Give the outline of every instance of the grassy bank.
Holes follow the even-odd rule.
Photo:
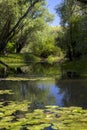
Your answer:
[[[61,61],[62,59],[63,61],[63,57],[54,56],[50,55],[48,58],[44,58],[38,57],[32,54],[28,53],[25,53],[21,54],[14,54],[0,55],[0,61],[1,61],[7,64],[13,63],[14,64],[24,63],[33,62],[47,62],[51,64],[57,62]]]
[[[40,60],[40,58],[33,55],[33,54],[26,53],[24,54],[12,54],[4,55],[0,55],[0,60],[5,63],[20,63],[33,62],[39,62]]]

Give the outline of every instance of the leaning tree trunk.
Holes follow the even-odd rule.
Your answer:
[[[25,33],[25,35],[21,35],[17,42],[16,43],[16,53],[20,53],[23,47],[27,44],[28,34],[29,33]]]
[[[31,3],[31,4],[23,15],[23,17],[22,15],[14,26],[9,32],[9,30],[5,28],[6,32],[4,34],[3,32],[3,36],[1,32],[0,37],[1,38],[0,41],[0,52],[3,52],[6,47],[7,44],[9,40],[11,40],[15,34],[18,28],[22,22],[24,18],[25,19],[26,18],[29,12],[31,12],[32,8],[34,7],[36,3],[40,2],[42,0],[35,0],[35,1]],[[8,21],[7,22],[8,24]],[[6,25],[7,25],[7,24],[6,23]],[[3,31],[4,33],[4,30]]]
[[[8,40],[8,34],[10,30],[11,24],[11,19],[10,18],[8,19],[7,20],[3,28],[2,29],[2,33],[0,35],[0,52],[4,52],[3,51],[7,44]]]
[[[16,53],[20,53],[23,47],[24,47],[24,43],[20,42],[22,43],[19,43],[16,47]]]

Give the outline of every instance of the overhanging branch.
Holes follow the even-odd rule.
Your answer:
[[[20,18],[12,29],[8,34],[8,38],[12,33],[14,33],[17,28],[20,24],[24,18],[26,18],[28,14],[32,9],[35,5],[37,3],[42,0],[36,0],[32,3],[31,4],[24,14],[24,15],[20,17]]]

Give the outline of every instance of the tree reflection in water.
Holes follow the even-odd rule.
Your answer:
[[[35,80],[37,81],[0,81],[0,90],[10,90],[15,94],[8,95],[10,94],[0,94],[0,101],[19,101],[28,100],[26,101],[31,102],[35,104],[37,104],[35,103],[42,105],[57,105],[62,107],[63,106],[80,106],[84,108],[87,108],[87,81],[85,80],[60,80],[62,81],[56,80],[52,80],[54,81],[48,80],[39,80],[41,81]]]
[[[8,76],[9,76],[12,77],[10,76],[20,77],[18,76],[23,77],[32,77],[30,76],[34,77],[38,77],[51,76],[60,75],[61,72],[60,67],[58,64],[54,64],[42,63],[30,63],[26,65],[23,65],[19,64],[17,65],[13,64],[15,65],[10,65],[11,68],[9,69],[5,67],[1,68],[0,69],[0,78],[4,78]]]
[[[40,81],[33,81],[35,82],[31,81],[1,81],[0,84],[0,90],[12,90],[13,93],[15,93],[11,95],[7,94],[1,94],[0,97],[0,101],[20,101],[27,100],[29,102],[37,102],[45,105],[52,104],[55,102],[55,99],[53,95],[51,95],[50,91],[49,93],[49,88],[47,87],[46,89],[43,85],[43,87],[39,86],[41,85],[37,83]]]
[[[79,106],[85,108],[87,108],[87,80],[67,80],[57,81],[56,79],[56,84],[58,87],[59,89],[60,87],[60,93],[64,93],[63,102],[64,106]]]

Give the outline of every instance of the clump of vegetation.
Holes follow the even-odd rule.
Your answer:
[[[14,102],[10,101],[7,105],[4,106],[2,102],[0,102],[0,119],[1,117],[0,125],[0,129],[9,129],[13,130],[16,129],[18,130],[26,128],[27,129],[37,129],[39,130],[47,128],[52,128],[53,130],[60,129],[60,130],[64,129],[71,130],[75,130],[76,128],[80,130],[85,130],[87,127],[87,120],[86,116],[87,110],[82,110],[82,109],[78,107],[62,108],[61,108],[57,106],[45,106],[44,110],[43,108],[39,109],[39,107],[36,109],[31,113],[30,113],[28,109],[29,109],[31,103],[30,103],[26,101],[18,102]]]

